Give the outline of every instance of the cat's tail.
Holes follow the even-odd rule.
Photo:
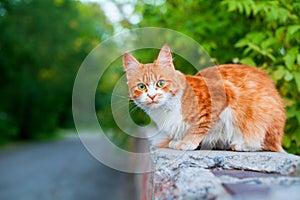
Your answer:
[[[285,153],[287,153],[281,146],[278,152]]]
[[[281,144],[281,142],[277,141],[272,141],[272,143],[268,142],[270,141],[265,141],[264,145],[262,149],[264,151],[269,151],[276,152],[287,153],[283,148]]]

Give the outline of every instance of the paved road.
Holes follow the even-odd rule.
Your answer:
[[[105,166],[91,156],[82,145],[79,139],[75,137],[71,137],[60,141],[39,143],[25,145],[0,152],[0,200],[93,200],[118,200],[135,199],[135,194],[132,174],[123,173],[109,168]]]

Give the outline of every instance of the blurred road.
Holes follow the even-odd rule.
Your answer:
[[[93,200],[118,200],[135,199],[134,192],[133,175],[121,172],[108,168],[92,157],[83,146],[78,138],[74,136],[58,141],[29,144],[18,147],[0,151],[0,200]]]

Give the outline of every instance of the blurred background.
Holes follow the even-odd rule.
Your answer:
[[[80,1],[70,0],[0,0],[0,120],[0,156],[7,158],[8,150],[20,143],[24,145],[24,141],[39,141],[43,143],[48,140],[57,141],[65,135],[75,135],[71,106],[72,100],[72,89],[76,74],[81,64],[90,51],[103,41],[113,35],[125,30],[144,27],[162,27],[172,29],[183,33],[199,42],[212,58],[216,64],[231,63],[241,63],[261,68],[269,73],[283,97],[286,108],[287,120],[283,145],[288,152],[295,154],[300,154],[300,56],[299,48],[300,44],[300,1],[290,0],[265,1],[255,0],[230,0],[214,1],[200,0],[196,1],[188,0],[146,0],[142,1],[134,0],[104,0],[92,1],[84,0]],[[112,141],[119,146],[130,149],[133,144],[129,137],[118,128],[111,113],[111,95],[115,84],[124,73],[120,60],[111,64],[100,81],[96,96],[96,108],[99,122]],[[135,52],[136,57],[143,62],[151,62],[157,55],[158,50],[148,51]],[[196,73],[183,58],[177,57],[175,61],[175,66],[184,73],[191,74]],[[142,125],[150,122],[142,111],[134,109],[132,116],[137,123]]]

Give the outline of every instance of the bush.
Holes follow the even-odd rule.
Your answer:
[[[291,0],[264,1],[256,0],[245,0],[241,1],[237,0],[209,1],[204,0],[200,1],[188,1],[176,0],[163,3],[139,3],[136,7],[136,12],[143,14],[143,19],[139,25],[140,27],[147,26],[156,26],[170,28],[182,32],[195,39],[202,45],[213,58],[216,63],[226,63],[237,62],[258,67],[268,72],[274,81],[284,101],[286,107],[287,119],[283,144],[284,148],[291,153],[300,154],[300,67],[300,2]]]

